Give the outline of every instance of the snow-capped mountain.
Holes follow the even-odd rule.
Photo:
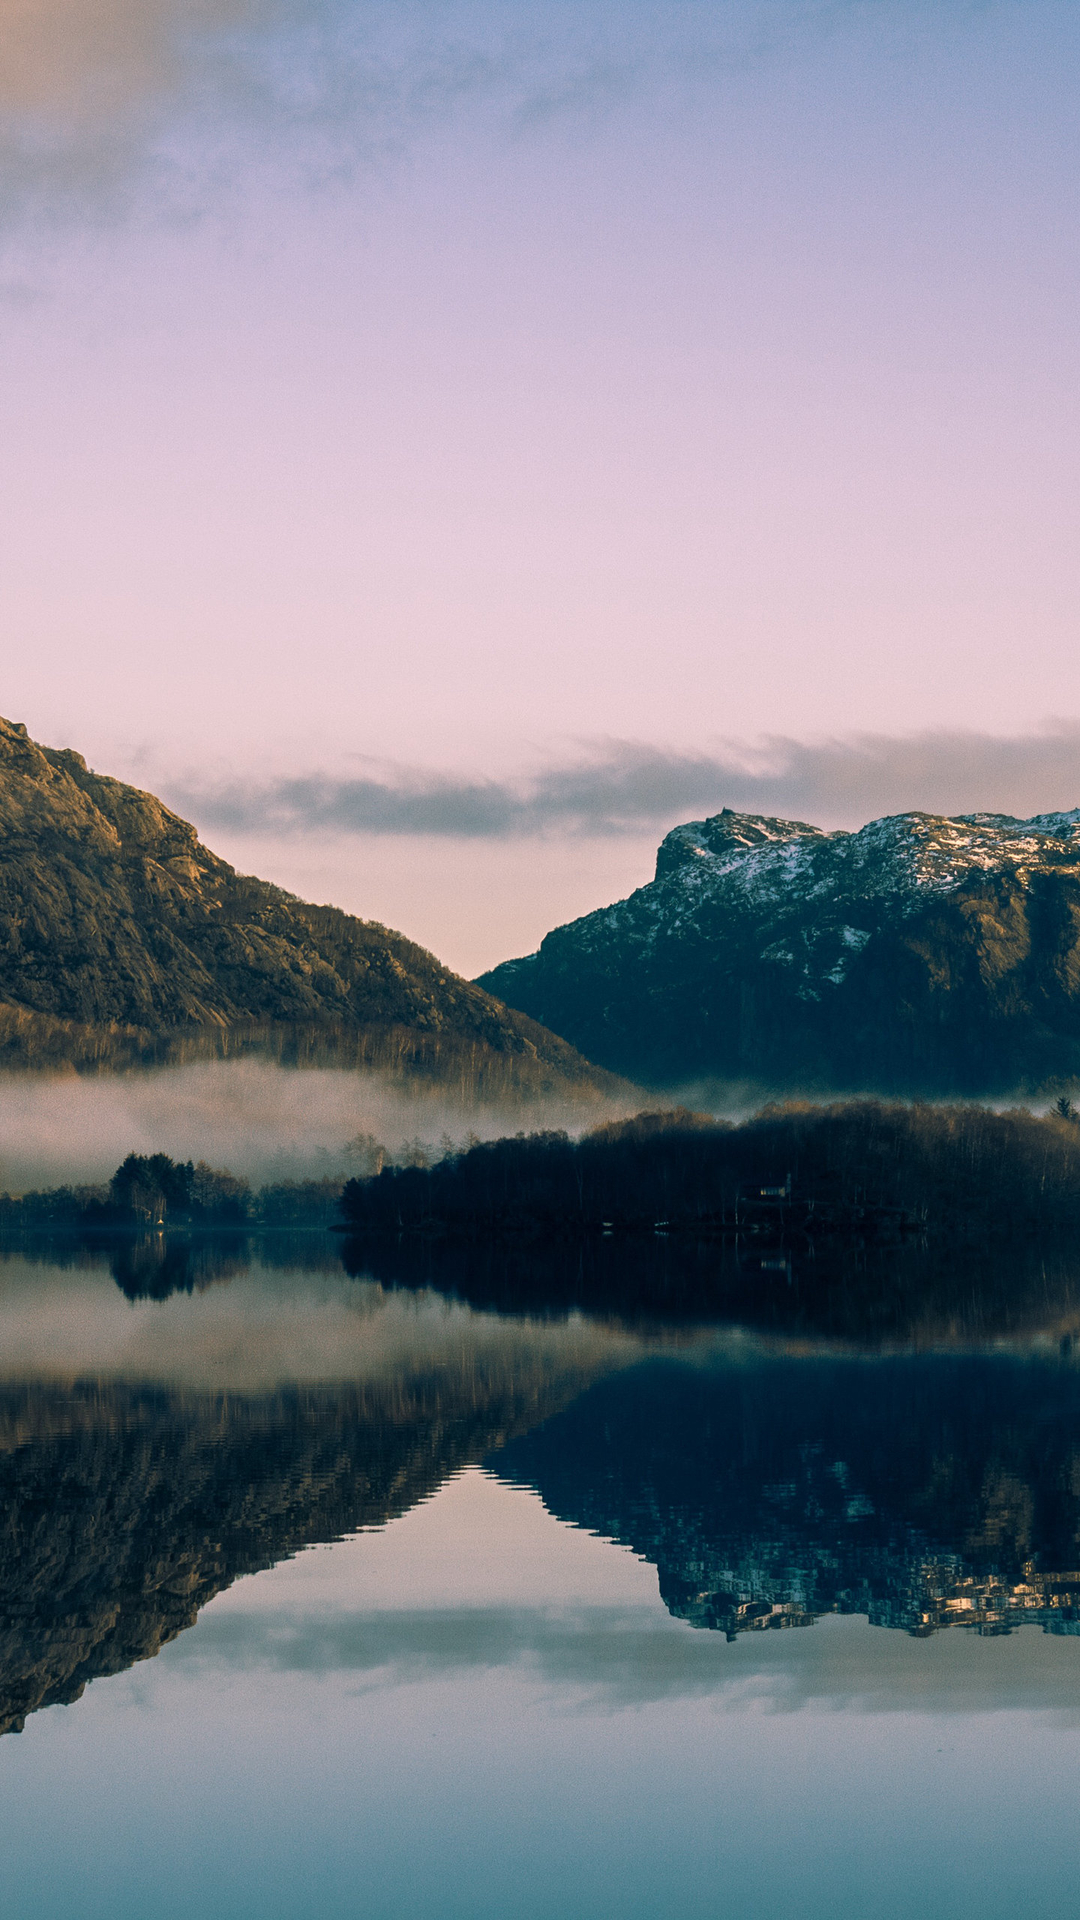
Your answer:
[[[674,829],[660,845],[655,878],[627,899],[551,932],[534,955],[495,967],[480,984],[569,1039],[596,1061],[656,1084],[716,1077],[762,1081],[778,1087],[874,1088],[908,1093],[997,1092],[1042,1085],[1080,1074],[1080,809],[1022,820],[988,813],[953,819],[916,812],[877,820],[856,832],[824,832],[806,823],[724,812]]]

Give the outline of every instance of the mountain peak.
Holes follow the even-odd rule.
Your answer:
[[[270,883],[242,875],[200,843],[196,829],[150,794],[93,771],[75,751],[39,746],[21,724],[0,720],[0,1059],[6,1064],[118,1064],[268,1044],[285,1056],[449,1070],[492,1092],[582,1089],[591,1098],[611,1083],[557,1037],[452,972],[403,936],[330,907],[307,905]]]
[[[664,1084],[715,1078],[764,1081],[772,1085],[921,1093],[1000,1091],[1080,1075],[1080,809],[1023,818],[987,813],[950,817],[919,811],[882,817],[855,831],[825,831],[803,822],[725,811],[672,829],[659,848],[655,879],[623,901],[549,933],[537,953],[482,975],[482,983],[618,1070]]]
[[[824,838],[821,830],[806,823],[748,814],[725,808],[719,813],[704,820],[690,822],[675,828],[665,836],[658,850],[655,878],[659,880],[701,859],[718,859],[804,838]]]

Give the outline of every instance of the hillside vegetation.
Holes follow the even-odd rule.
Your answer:
[[[559,1038],[454,973],[401,935],[328,906],[310,906],[267,882],[243,876],[201,844],[194,828],[148,794],[91,771],[77,752],[39,747],[19,725],[0,720],[0,1066],[120,1066],[260,1048],[292,1063],[371,1066],[432,1074],[476,1095],[578,1090],[586,1101],[615,1086]]]

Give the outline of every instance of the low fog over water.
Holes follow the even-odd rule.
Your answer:
[[[37,1187],[106,1180],[128,1153],[164,1152],[179,1160],[203,1160],[258,1183],[272,1179],[346,1177],[365,1169],[372,1140],[397,1156],[418,1143],[437,1153],[444,1144],[556,1126],[576,1131],[628,1110],[624,1105],[536,1099],[523,1103],[473,1104],[428,1084],[396,1080],[376,1072],[286,1068],[253,1058],[231,1062],[211,1061],[141,1073],[81,1077],[8,1074],[0,1077],[0,1190],[17,1194]]]
[[[124,1073],[95,1075],[10,1073],[0,1075],[0,1191],[16,1195],[42,1187],[105,1181],[128,1153],[163,1152],[178,1160],[202,1160],[259,1184],[276,1180],[342,1178],[375,1170],[372,1152],[381,1147],[391,1160],[423,1153],[433,1157],[468,1141],[562,1127],[573,1135],[631,1113],[682,1105],[741,1123],[773,1098],[827,1101],[840,1097],[819,1088],[798,1096],[748,1082],[703,1082],[666,1089],[642,1089],[624,1101],[546,1097],[478,1103],[448,1088],[371,1070],[294,1068],[251,1057]],[[997,1109],[1018,1104],[1043,1112],[1051,1102],[1020,1098],[979,1103]]]

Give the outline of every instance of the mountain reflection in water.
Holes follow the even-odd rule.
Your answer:
[[[657,1566],[662,1599],[675,1617],[734,1636],[745,1630],[806,1626],[826,1612],[865,1614],[873,1624],[924,1634],[955,1624],[994,1634],[1031,1619],[1053,1633],[1080,1633],[1080,1369],[1069,1359],[978,1355],[864,1359],[757,1355],[740,1364],[716,1360],[695,1366],[653,1363],[599,1384],[539,1431],[513,1441],[489,1463],[499,1474],[536,1489],[555,1516],[626,1545]]]
[[[1069,1259],[968,1251],[944,1267],[907,1248],[876,1265],[856,1251],[801,1272],[712,1250],[645,1247],[346,1249],[315,1235],[255,1246],[244,1239],[21,1247],[0,1261],[0,1731],[18,1729],[36,1708],[77,1698],[88,1681],[151,1657],[238,1576],[402,1514],[469,1463],[538,1494],[555,1517],[625,1545],[658,1568],[660,1594],[672,1616],[723,1633],[807,1625],[833,1611],[922,1635],[956,1624],[995,1634],[1029,1620],[1056,1634],[1080,1633],[1080,1396],[1072,1340],[1080,1299]]]

